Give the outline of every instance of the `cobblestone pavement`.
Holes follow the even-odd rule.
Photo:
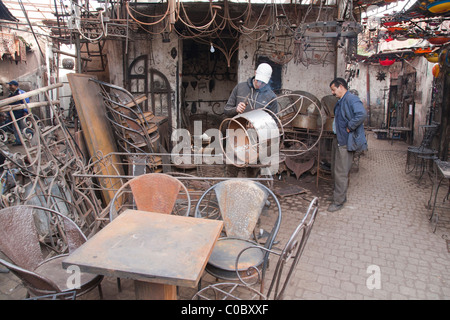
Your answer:
[[[301,177],[298,181],[290,176],[285,182],[275,181],[275,188],[288,184],[295,184],[305,189],[306,193],[282,198],[283,219],[278,238],[281,247],[299,220],[310,200],[315,196],[320,197],[320,209],[308,243],[284,298],[290,300],[309,299],[450,299],[450,206],[441,209],[437,230],[433,234],[429,218],[430,211],[427,206],[432,186],[431,180],[426,176],[419,181],[415,173],[405,174],[406,144],[399,141],[378,140],[369,134],[369,150],[361,157],[358,172],[352,172],[347,202],[342,210],[332,213],[325,211],[329,204],[326,199],[331,195],[331,182],[321,179],[317,189],[315,176]],[[9,273],[0,273],[0,299],[23,299],[26,293],[19,280]],[[119,294],[115,279],[106,278],[102,284],[105,299],[134,299],[133,281],[122,279],[123,290]],[[180,288],[179,295],[181,299],[189,299],[196,290]],[[98,299],[98,292],[94,290],[82,299]]]

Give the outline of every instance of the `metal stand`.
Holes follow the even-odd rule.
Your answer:
[[[430,215],[429,219],[432,224],[432,229],[434,233],[436,231],[437,223],[439,219],[439,214],[436,208],[440,208],[443,206],[437,206],[436,203],[440,188],[444,183],[446,179],[449,184],[447,194],[443,197],[442,202],[448,201],[450,193],[450,162],[438,160],[434,160],[437,168],[435,175],[435,182],[432,189],[428,205],[430,207],[432,199],[434,198],[432,207],[432,211]],[[438,182],[438,177],[439,173],[441,177]]]

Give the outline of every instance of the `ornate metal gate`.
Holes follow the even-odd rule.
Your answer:
[[[172,100],[172,90],[169,82],[166,76],[161,72],[153,68],[149,68],[148,57],[147,55],[141,55],[132,61],[127,71],[127,90],[134,95],[144,95],[148,98],[143,105],[144,109],[143,111],[151,111],[155,116],[160,118],[160,132],[162,140],[167,142],[162,144],[168,149],[170,143],[172,116],[171,118]],[[165,128],[168,132],[163,132]]]

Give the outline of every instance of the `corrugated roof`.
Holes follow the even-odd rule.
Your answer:
[[[56,19],[54,12],[54,0],[2,0],[3,4],[8,8],[11,14],[21,22],[27,22],[25,15],[20,4],[21,1],[26,11],[26,13],[31,23],[38,22],[49,19]],[[59,0],[56,1],[59,2]]]

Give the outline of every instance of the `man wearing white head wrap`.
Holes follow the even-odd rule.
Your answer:
[[[261,108],[267,108],[276,114],[278,111],[278,105],[276,100],[274,100],[276,97],[269,84],[272,73],[272,67],[266,63],[261,63],[255,71],[255,76],[248,79],[247,81],[239,83],[233,90],[224,109],[224,112],[226,116],[232,117],[238,114]]]

